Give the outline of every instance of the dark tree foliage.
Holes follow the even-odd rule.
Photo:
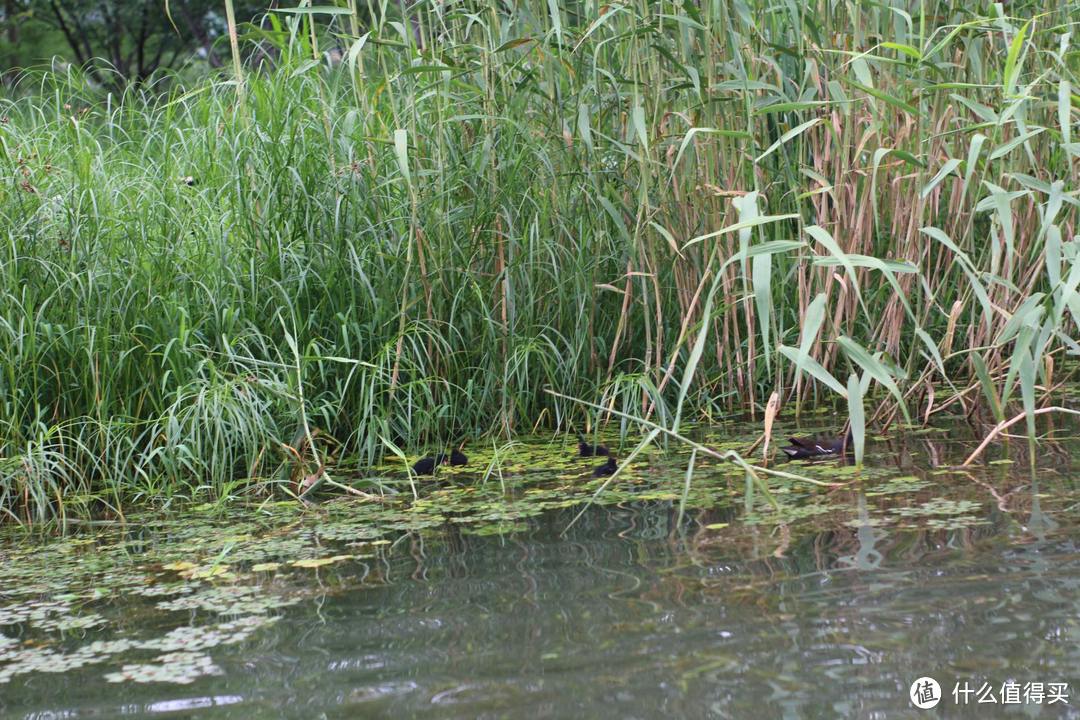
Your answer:
[[[66,44],[71,61],[88,68],[99,79],[113,84],[117,75],[129,82],[143,82],[160,68],[173,67],[195,54],[212,66],[220,66],[228,52],[227,43],[219,42],[226,31],[223,0],[4,0],[0,24],[9,45],[18,49],[21,24],[29,22],[43,24],[55,29]],[[268,9],[267,3],[237,2],[235,6],[239,22],[251,20]],[[115,69],[116,73],[105,73],[94,63],[100,59]],[[21,57],[22,62],[30,63],[43,58]]]

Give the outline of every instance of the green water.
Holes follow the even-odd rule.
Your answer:
[[[333,501],[303,512],[279,506],[216,519],[131,522],[40,547],[9,541],[0,552],[0,714],[3,718],[222,717],[249,718],[746,717],[1080,717],[1080,533],[1075,441],[1044,445],[1034,472],[1014,445],[1012,464],[987,464],[961,472],[941,470],[974,445],[913,437],[901,442],[876,442],[861,480],[831,465],[783,467],[848,484],[833,489],[773,481],[779,512],[756,494],[748,515],[745,480],[727,466],[703,467],[680,517],[684,470],[678,458],[652,457],[615,484],[620,491],[573,520],[595,486],[576,460],[552,474],[509,472],[472,490],[451,476],[430,503]],[[1004,682],[1068,683],[1068,703],[1001,705],[1000,690]],[[946,698],[934,711],[916,711],[907,697],[911,682],[924,674],[939,680]],[[955,704],[951,691],[957,682],[992,685],[999,704]]]

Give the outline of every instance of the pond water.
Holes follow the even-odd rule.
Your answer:
[[[827,488],[785,478],[769,480],[776,506],[748,488],[741,470],[730,465],[700,463],[684,501],[685,456],[645,454],[591,504],[583,504],[599,487],[586,462],[527,443],[510,449],[515,460],[558,457],[546,472],[522,472],[492,450],[473,453],[473,466],[448,473],[418,503],[399,481],[400,495],[378,501],[333,499],[307,509],[281,503],[216,513],[195,508],[183,519],[144,516],[43,544],[9,538],[0,545],[0,716],[7,718],[218,717],[225,718],[766,717],[770,718],[915,717],[908,690],[919,676],[935,677],[945,698],[927,716],[1080,717],[1080,494],[1076,466],[1080,445],[1068,430],[1040,447],[1032,470],[1024,440],[968,469],[953,468],[974,445],[941,432],[875,441],[862,474],[834,465],[786,464],[783,469],[835,484]]]

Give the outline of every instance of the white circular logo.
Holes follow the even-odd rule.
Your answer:
[[[941,687],[935,679],[925,676],[917,679],[910,685],[909,696],[912,704],[921,709],[929,709],[934,707],[941,701]]]

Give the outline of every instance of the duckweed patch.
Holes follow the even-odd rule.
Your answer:
[[[95,640],[81,646],[70,652],[62,652],[48,645],[25,644],[22,648],[17,640],[5,637],[0,644],[0,662],[7,663],[0,667],[0,684],[6,683],[16,676],[36,672],[59,673],[114,660],[117,655],[150,650],[162,653],[155,658],[155,663],[127,665],[119,672],[106,674],[106,679],[112,682],[131,680],[138,682],[153,681],[187,683],[202,675],[215,674],[206,670],[213,665],[199,651],[222,645],[234,644],[246,640],[255,630],[279,618],[250,616],[209,626],[184,626],[175,628],[161,637],[141,639],[123,638],[108,640]]]
[[[920,524],[931,530],[953,531],[980,525],[989,524],[989,520],[972,514],[981,509],[982,504],[973,500],[961,499],[950,499],[938,497],[922,503],[891,509],[892,516],[901,521],[901,527],[916,527]]]
[[[160,602],[155,606],[161,610],[173,611],[188,610],[200,610],[221,615],[241,615],[262,614],[274,609],[288,606],[299,602],[300,598],[275,595],[267,595],[264,588],[255,585],[247,586],[226,586],[207,587],[180,598]],[[312,567],[298,565],[292,564],[297,567]]]
[[[931,518],[926,521],[926,525],[929,529],[936,530],[947,530],[945,531],[958,530],[973,527],[979,525],[986,525],[990,522],[985,519],[969,515],[960,515],[955,517],[945,518]]]
[[[970,500],[955,500],[943,498],[935,498],[917,506],[898,508],[892,512],[905,517],[911,517],[945,515],[962,515],[978,509],[980,504]]]
[[[903,476],[905,477],[892,478],[880,483],[874,485],[866,493],[867,497],[882,495],[912,493],[916,492],[932,485],[931,481],[912,476]]]
[[[78,613],[70,601],[64,600],[51,601],[35,600],[0,608],[0,625],[8,625],[24,623],[43,631],[67,631],[90,628],[104,624],[105,619],[95,613]]]
[[[222,674],[221,669],[216,666],[207,654],[193,652],[173,652],[158,656],[155,663],[124,665],[122,671],[105,674],[105,680],[115,683],[129,681],[142,683],[155,682],[167,682],[181,684],[189,684],[201,676]]]

